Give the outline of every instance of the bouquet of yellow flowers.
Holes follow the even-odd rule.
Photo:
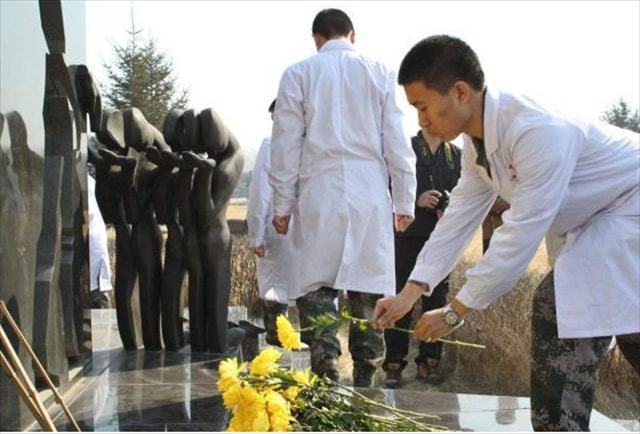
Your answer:
[[[222,361],[219,366],[219,378],[217,386],[222,396],[225,407],[231,411],[232,416],[227,431],[262,432],[275,431],[440,431],[448,428],[424,422],[437,417],[402,410],[376,402],[362,394],[329,379],[311,374],[309,370],[303,371],[284,368],[277,364],[282,354],[274,348],[268,347],[249,363],[239,364],[235,358]],[[300,336],[286,318],[280,314],[276,321],[278,337],[283,347],[288,350],[300,349]]]

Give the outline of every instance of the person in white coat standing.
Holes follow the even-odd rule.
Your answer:
[[[425,313],[415,327],[415,337],[430,342],[453,331],[471,311],[485,308],[494,300],[511,290],[529,264],[545,234],[566,239],[553,268],[534,292],[532,312],[531,419],[535,430],[571,430],[588,431],[598,367],[615,335],[620,349],[636,371],[640,374],[640,140],[638,134],[609,125],[583,122],[556,115],[527,98],[485,87],[484,75],[476,54],[464,41],[445,35],[428,37],[412,48],[402,62],[398,78],[411,104],[417,108],[420,126],[448,141],[462,133],[464,141],[461,178],[451,195],[449,206],[419,256],[409,281],[397,297],[379,300],[372,318],[379,328],[389,327],[413,306],[415,300],[435,286],[450,272],[498,195],[512,206],[503,215],[504,224],[496,230],[486,254],[466,274],[467,280],[450,305]]]
[[[266,343],[280,346],[275,324],[277,316],[281,314],[286,314],[289,303],[294,303],[298,293],[297,273],[298,269],[291,234],[281,235],[277,233],[271,223],[273,216],[273,191],[268,181],[270,168],[270,155],[271,141],[268,137],[263,140],[258,152],[249,188],[249,200],[247,210],[247,220],[249,241],[253,251],[257,257],[256,266],[259,297],[263,300],[264,322],[266,333]],[[275,99],[268,108],[272,119],[276,103]]]
[[[290,216],[295,215],[294,243],[299,252],[301,296],[297,301],[303,328],[311,325],[310,318],[322,314],[337,315],[337,290],[346,290],[351,313],[355,316],[369,316],[379,295],[395,293],[393,215],[397,229],[404,230],[413,220],[416,184],[414,155],[402,126],[402,113],[397,104],[395,74],[381,63],[367,59],[354,50],[354,28],[348,16],[338,9],[327,9],[317,13],[312,26],[312,34],[318,53],[286,69],[280,82],[272,138],[272,168],[269,179],[274,189],[274,225],[279,233],[287,233]],[[371,386],[376,369],[381,364],[384,348],[382,334],[374,330],[364,331],[351,327],[349,346],[354,363],[353,377],[355,386]],[[303,333],[302,340],[310,346],[312,371],[338,380],[337,360],[341,352],[336,330],[317,336],[312,332]],[[392,185],[393,199],[389,192],[389,179]]]
[[[108,240],[106,226],[102,218],[95,196],[95,187],[96,181],[92,175],[88,173],[87,180],[88,213],[89,227],[90,284],[92,308],[108,308],[111,304],[112,285],[111,278],[111,272],[108,248]]]

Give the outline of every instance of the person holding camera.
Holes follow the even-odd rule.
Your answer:
[[[417,197],[415,205],[415,221],[403,232],[395,231],[395,257],[396,293],[403,288],[415,264],[418,255],[448,204],[449,193],[457,183],[461,169],[461,151],[450,143],[429,135],[425,130],[421,130],[412,139],[412,146],[416,157]],[[406,357],[408,353],[410,336],[406,333],[394,330],[385,330],[386,357],[383,366],[385,373],[385,387],[390,388],[398,388],[402,386],[402,372],[407,364]],[[444,380],[441,361],[442,347],[441,342],[429,343],[421,341],[419,345],[419,353],[415,360],[417,367],[417,378],[432,384],[439,384]],[[422,308],[424,312],[445,306],[448,289],[448,279],[444,279],[435,289],[430,297],[422,296]],[[409,328],[411,319],[411,311],[396,323],[398,328]]]

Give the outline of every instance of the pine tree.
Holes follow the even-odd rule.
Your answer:
[[[129,33],[129,39],[125,47],[113,42],[114,60],[112,64],[103,64],[107,72],[108,81],[102,90],[105,102],[111,108],[119,110],[135,107],[141,110],[148,121],[160,129],[166,115],[172,108],[185,108],[188,103],[189,98],[187,90],[178,91],[176,78],[173,74],[174,66],[172,61],[166,53],[160,52],[153,39],[146,39],[141,36],[141,30],[136,30],[132,16],[132,25]]]
[[[617,103],[613,104],[608,110],[606,110],[601,119],[613,125],[636,132],[640,132],[640,118],[638,110],[632,113],[632,111],[624,99],[620,99]]]

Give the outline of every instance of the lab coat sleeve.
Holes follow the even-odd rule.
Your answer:
[[[515,143],[513,150],[513,163],[517,179],[510,209],[503,214],[503,225],[494,232],[489,249],[480,261],[466,273],[467,281],[456,297],[466,306],[475,309],[484,309],[496,299],[512,289],[535,254],[538,247],[556,215],[567,193],[569,184],[578,158],[578,134],[573,128],[565,125],[537,126],[525,132]]]
[[[429,284],[427,295],[449,274],[466,248],[478,228],[488,213],[497,195],[492,191],[490,187],[478,174],[478,169],[474,162],[476,156],[471,144],[465,144],[463,151],[461,176],[455,188],[452,190],[449,205],[417,257],[416,264],[409,279]]]
[[[271,157],[271,169],[269,173],[269,182],[273,189],[274,199],[274,214],[280,216],[291,215],[296,201],[302,148],[305,135],[305,127],[303,103],[303,93],[299,74],[293,66],[284,73],[280,83],[274,117],[274,122],[272,134]]]
[[[272,190],[268,183],[269,161],[269,155],[270,149],[266,139],[262,144],[257,155],[249,189],[249,201],[247,209],[247,221],[250,246],[258,246],[264,243],[267,225],[269,224],[269,208],[272,197]]]
[[[414,215],[417,186],[415,168],[415,155],[410,145],[410,141],[403,128],[403,114],[397,103],[395,89],[396,91],[395,75],[389,74],[386,85],[382,114],[382,139],[383,153],[388,169],[391,180],[392,199],[395,214]]]

